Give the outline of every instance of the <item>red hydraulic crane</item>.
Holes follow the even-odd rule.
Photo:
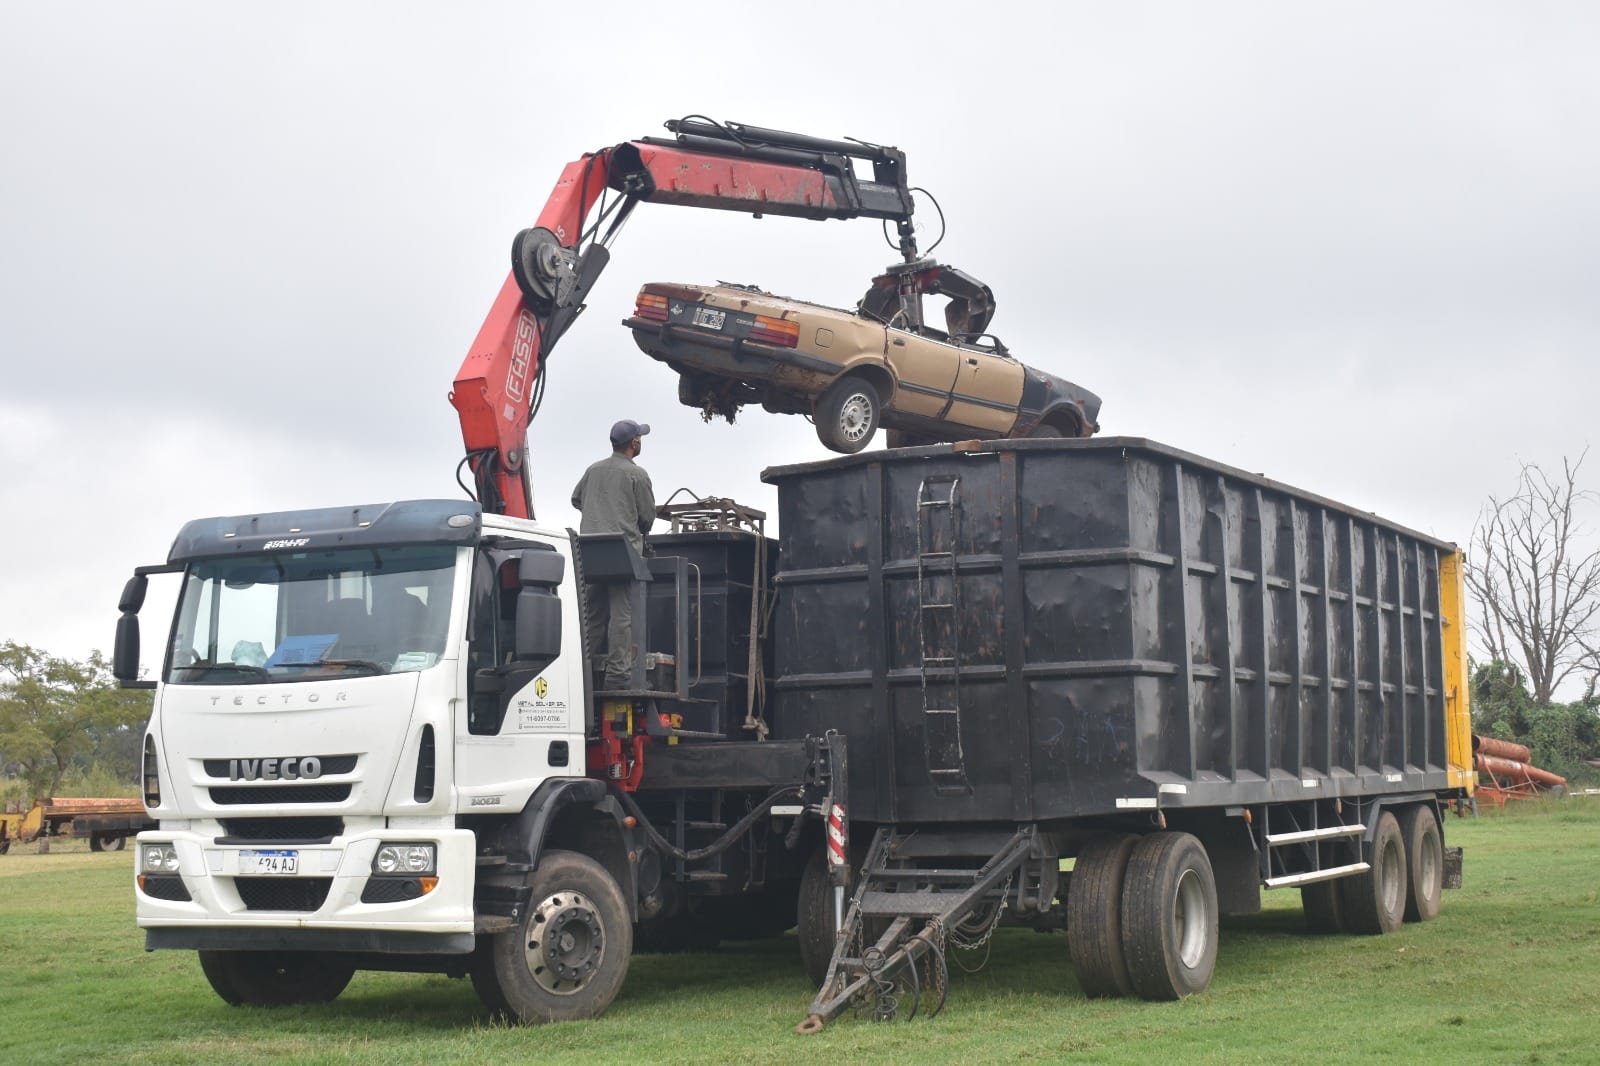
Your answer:
[[[584,299],[609,261],[609,246],[634,207],[641,201],[815,219],[872,218],[897,222],[899,249],[908,264],[917,258],[911,191],[906,184],[904,152],[863,142],[826,139],[693,117],[665,123],[673,138],[645,138],[592,152],[566,165],[534,227],[520,232],[512,245],[512,269],[458,373],[450,399],[460,416],[466,454],[479,500],[489,512],[532,518],[526,440],[527,425],[539,405],[551,349],[584,308]],[[856,163],[871,171],[871,179],[856,174]]]

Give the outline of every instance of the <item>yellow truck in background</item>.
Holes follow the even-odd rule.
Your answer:
[[[40,800],[24,812],[20,803],[8,803],[4,813],[0,815],[0,855],[8,852],[13,841],[30,842],[46,837],[88,838],[93,852],[123,850],[127,838],[155,826],[139,798],[52,797]]]

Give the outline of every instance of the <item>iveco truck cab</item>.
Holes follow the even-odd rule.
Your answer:
[[[195,949],[211,986],[229,1003],[276,1004],[333,1000],[359,968],[467,975],[494,1014],[526,1023],[599,1015],[624,982],[638,920],[662,942],[688,930],[694,906],[775,932],[795,925],[800,877],[818,878],[822,814],[833,801],[830,741],[752,742],[716,726],[729,700],[704,699],[677,662],[696,661],[693,683],[712,683],[704,664],[730,658],[711,644],[699,601],[715,604],[717,618],[751,588],[702,574],[703,551],[748,535],[729,532],[657,538],[656,556],[644,561],[620,535],[579,536],[484,511],[476,503],[430,500],[197,520],[182,527],[164,564],[137,568],[122,597],[114,666],[122,683],[156,690],[143,752],[144,802],[159,826],[138,836],[136,903],[148,949]],[[625,690],[597,691],[584,644],[583,587],[625,581],[636,598],[634,676]],[[156,681],[139,679],[139,616],[150,574],[181,574],[174,617]]]

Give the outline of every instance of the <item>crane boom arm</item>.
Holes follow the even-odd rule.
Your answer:
[[[917,255],[904,153],[894,148],[825,139],[748,126],[687,119],[666,123],[673,138],[645,138],[587,154],[567,164],[533,228],[520,232],[513,245],[512,267],[456,377],[450,399],[460,418],[467,458],[479,500],[488,511],[531,518],[526,432],[541,392],[544,369],[554,345],[583,309],[583,301],[609,260],[609,244],[637,202],[646,201],[701,208],[818,219],[873,218],[897,222],[901,253],[909,263]],[[857,163],[871,170],[871,179],[856,174]]]

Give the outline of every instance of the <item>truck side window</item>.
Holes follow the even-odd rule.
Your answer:
[[[515,647],[516,605],[520,589],[519,572],[520,553],[486,548],[479,552],[474,562],[469,620],[469,673],[468,732],[475,735],[498,735],[503,721],[504,703],[499,692],[478,690],[477,672],[482,669],[505,667],[512,662]]]

